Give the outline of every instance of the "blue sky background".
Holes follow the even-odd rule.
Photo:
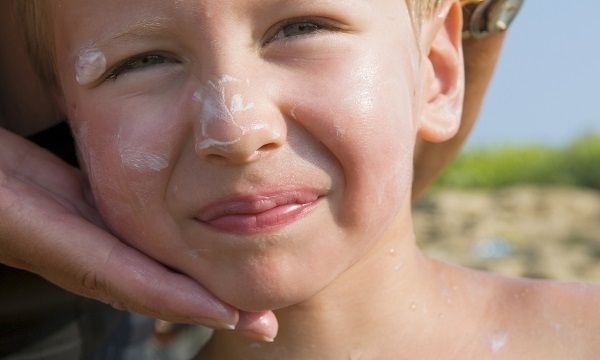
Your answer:
[[[585,133],[592,132],[600,133],[600,0],[551,1],[547,0],[525,0],[524,6],[508,35],[501,58],[478,124],[467,144],[467,148],[507,144],[536,143],[554,145],[566,144]]]

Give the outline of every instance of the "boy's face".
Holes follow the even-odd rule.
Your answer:
[[[103,1],[64,0],[52,2],[55,19],[58,67],[67,111],[99,209],[112,229],[124,239],[169,266],[196,278],[218,297],[244,310],[276,308],[299,302],[315,294],[367,253],[394,222],[409,200],[413,146],[421,96],[418,52],[404,0],[297,1],[291,0],[195,0],[165,1],[161,0]]]

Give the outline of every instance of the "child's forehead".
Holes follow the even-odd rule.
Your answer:
[[[201,17],[216,18],[233,15],[239,17],[252,17],[259,18],[270,15],[280,16],[299,11],[318,12],[313,15],[327,15],[331,12],[331,16],[358,13],[365,15],[395,17],[402,14],[397,11],[406,8],[405,0],[250,0],[175,0],[171,1],[157,0],[132,0],[125,2],[118,0],[105,0],[101,1],[87,0],[63,0],[49,3],[53,5],[55,16],[67,15],[69,20],[82,20],[79,25],[85,25],[91,23],[86,20],[101,20],[103,16],[110,16],[112,25],[115,25],[114,18],[124,21],[133,20],[129,14],[135,14],[139,17],[151,17],[159,14],[166,18],[197,18]],[[404,11],[404,15],[408,16],[408,12]]]
[[[53,15],[58,18],[58,39],[72,51],[91,44],[100,45],[115,38],[123,38],[123,34],[132,41],[137,37],[179,35],[179,38],[196,39],[200,37],[212,38],[217,34],[221,36],[237,36],[236,32],[250,29],[256,35],[287,20],[315,17],[336,21],[347,26],[348,31],[370,28],[378,28],[382,36],[386,36],[385,32],[400,23],[410,23],[410,17],[404,0],[210,0],[132,0],[125,2],[118,0],[89,1],[73,0],[62,0],[58,2],[51,2],[54,8]]]
[[[51,2],[54,8],[53,15],[58,18],[60,35],[63,39],[73,37],[80,41],[97,42],[103,35],[110,38],[126,32],[138,33],[159,32],[168,28],[184,33],[202,31],[210,36],[210,31],[223,33],[227,31],[233,33],[241,29],[253,27],[252,31],[260,31],[260,27],[274,26],[287,20],[313,16],[348,24],[348,30],[368,27],[386,30],[395,27],[397,23],[410,23],[410,17],[405,0],[222,0],[132,0],[125,2],[118,0],[89,1],[73,0],[62,0],[58,2]]]

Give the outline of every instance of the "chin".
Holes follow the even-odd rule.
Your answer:
[[[255,291],[251,291],[244,294],[239,292],[233,295],[227,303],[240,310],[247,312],[256,312],[268,310],[277,310],[289,307],[303,302],[310,298],[310,296],[302,296],[299,294],[286,294],[280,293],[276,294],[272,293],[262,293]]]
[[[287,307],[307,301],[327,286],[330,280],[328,276],[307,270],[306,266],[293,266],[300,264],[296,262],[269,262],[264,260],[261,261],[248,262],[242,266],[223,268],[219,269],[213,268],[212,276],[195,277],[202,283],[216,296],[223,301],[243,311],[254,312],[266,310],[275,310]],[[218,280],[213,274],[220,272]]]
[[[238,309],[249,312],[256,312],[266,310],[276,310],[292,306],[304,302],[308,300],[322,289],[316,288],[303,288],[288,286],[291,284],[272,284],[265,286],[249,286],[246,284],[240,284],[223,293],[219,297],[226,302]]]

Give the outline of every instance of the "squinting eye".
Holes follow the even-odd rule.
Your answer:
[[[269,42],[286,38],[295,37],[299,36],[306,35],[317,32],[325,28],[325,27],[317,23],[310,21],[300,21],[298,22],[290,23],[281,27],[281,28]]]
[[[115,68],[107,77],[107,79],[115,80],[121,75],[128,72],[139,70],[152,66],[164,64],[169,63],[176,63],[177,61],[173,59],[157,54],[148,54],[133,58],[128,60],[123,63]]]

